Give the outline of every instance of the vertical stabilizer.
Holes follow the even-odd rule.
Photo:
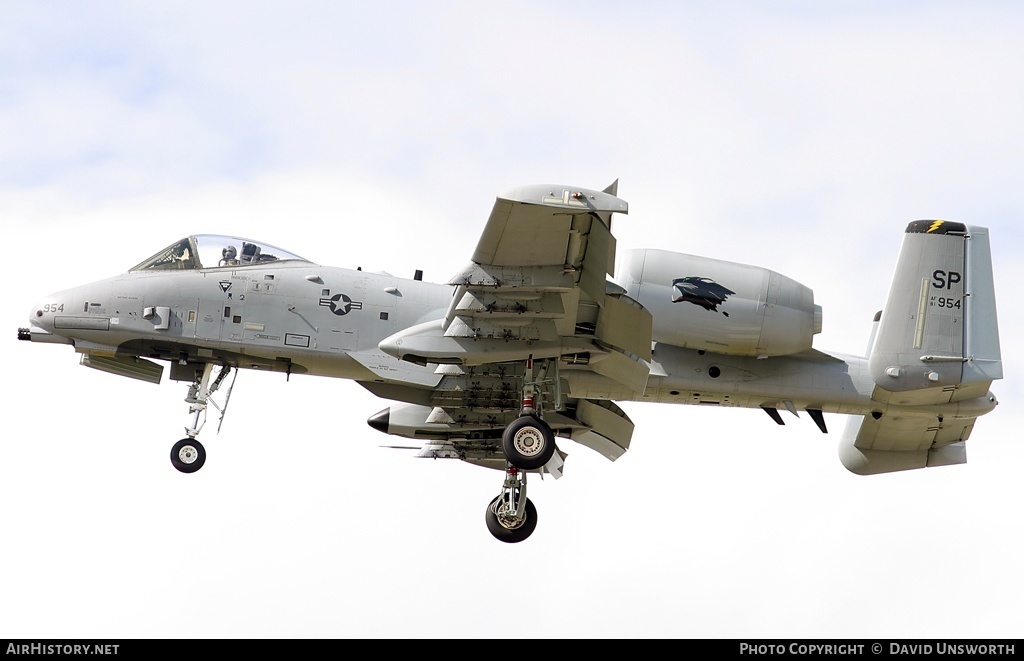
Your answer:
[[[881,390],[875,397],[894,404],[925,404],[949,402],[983,395],[992,381],[1002,375],[988,229],[947,221],[919,220],[908,224],[888,297],[882,313],[869,361],[871,376]]]

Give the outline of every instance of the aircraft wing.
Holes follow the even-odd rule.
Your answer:
[[[606,273],[611,273],[614,260],[614,241],[611,236],[611,213],[628,213],[628,204],[610,193],[614,185],[602,192],[559,186],[540,185],[513,189],[498,197],[471,258],[474,264],[501,267],[539,267],[580,268],[585,257],[592,268],[583,286],[596,284],[603,291]],[[594,219],[600,221],[596,227],[593,223]]]
[[[517,359],[550,355],[549,344],[562,355],[581,350],[591,355],[594,370],[641,392],[646,384],[651,350],[650,313],[607,281],[607,275],[614,275],[615,240],[611,232],[611,215],[628,211],[627,203],[614,195],[616,183],[601,191],[546,185],[516,188],[498,197],[468,265],[450,281],[457,289],[443,323],[445,335],[452,337],[495,338],[514,344]],[[485,357],[481,362],[498,362]]]
[[[551,415],[556,433],[570,437],[614,460],[628,447],[633,425],[618,407],[573,398],[559,372],[562,366],[588,370],[638,393],[644,391],[650,371],[652,318],[648,311],[607,278],[614,271],[616,243],[611,231],[612,214],[628,212],[627,203],[616,196],[617,181],[603,191],[558,185],[540,185],[517,188],[498,196],[469,262],[449,282],[455,289],[444,319],[410,328],[380,343],[380,349],[393,356],[422,364],[439,364],[443,377],[428,401],[404,399],[424,409],[406,408],[407,416],[417,418],[423,428],[444,429],[445,436],[498,433],[519,414],[525,385],[536,381],[545,417]],[[405,426],[394,409],[390,427]]]

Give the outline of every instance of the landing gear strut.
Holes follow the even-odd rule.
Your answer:
[[[542,361],[539,375],[534,375],[534,362],[531,356],[526,365],[520,416],[506,427],[502,435],[502,447],[507,463],[506,474],[501,493],[489,503],[486,512],[486,524],[492,535],[500,541],[508,543],[516,543],[524,540],[532,534],[537,524],[537,512],[535,506],[526,496],[526,479],[527,471],[540,469],[550,462],[556,451],[554,431],[542,418],[541,404],[543,397],[540,388],[543,384],[553,381],[555,385],[554,400],[557,406],[560,396],[558,390],[557,363],[554,379],[545,379],[548,367],[552,365],[552,361]]]
[[[190,424],[186,428],[186,438],[180,440],[173,445],[170,455],[171,462],[175,469],[184,473],[192,473],[197,471],[204,465],[206,458],[206,450],[196,437],[206,422],[207,405],[211,404],[221,412],[221,422],[231,393],[229,388],[223,409],[212,398],[213,393],[217,391],[232,369],[229,365],[217,366],[211,363],[205,363],[201,372],[197,370],[195,379],[189,388],[185,401],[190,404],[189,413],[191,417]],[[219,368],[217,375],[213,377],[214,370]]]
[[[550,380],[545,378],[550,361],[542,361],[539,375],[534,375],[534,362],[531,355],[526,364],[526,372],[524,380],[521,411],[520,416],[506,427],[502,436],[502,449],[509,463],[522,470],[534,470],[543,467],[553,457],[555,450],[554,433],[548,424],[542,419],[542,400],[541,386]],[[559,396],[556,388],[555,398],[556,404]],[[557,372],[553,381],[557,384]]]
[[[535,506],[526,496],[526,473],[519,471],[516,467],[509,465],[501,494],[490,502],[485,513],[486,527],[497,540],[508,543],[516,543],[524,540],[532,534],[537,524],[537,512]]]

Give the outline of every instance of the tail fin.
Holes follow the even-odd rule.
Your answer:
[[[992,380],[1002,378],[1002,370],[988,229],[945,221],[918,220],[907,227],[888,298],[883,310],[869,358],[870,375],[882,391],[875,398],[896,405],[938,404],[984,396]]]
[[[988,390],[993,380],[1002,378],[1002,370],[988,229],[958,223],[925,220],[912,222],[907,228],[885,309],[875,319],[868,354],[869,371],[877,387],[871,398],[888,406],[863,416],[850,418],[839,447],[840,460],[850,471],[862,475],[966,463],[966,444],[977,418],[994,409],[997,400]]]

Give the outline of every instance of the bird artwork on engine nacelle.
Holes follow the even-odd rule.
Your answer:
[[[674,279],[671,284],[676,293],[672,300],[676,302],[689,302],[710,311],[718,312],[719,305],[727,301],[729,296],[736,293],[709,278],[689,276]],[[729,313],[722,309],[722,314],[728,318]]]

